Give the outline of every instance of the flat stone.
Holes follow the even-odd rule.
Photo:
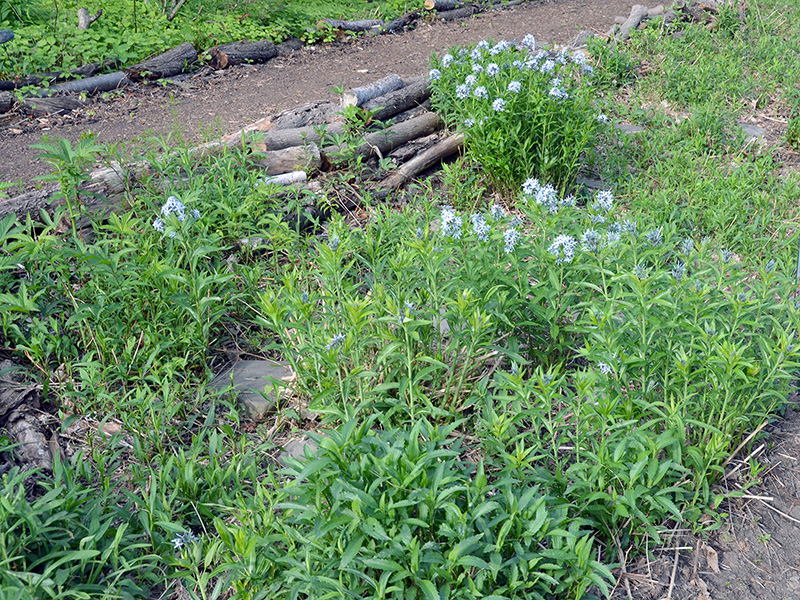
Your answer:
[[[737,124],[742,130],[747,137],[747,141],[752,142],[759,141],[764,138],[766,134],[766,130],[756,125],[739,121],[737,121]]]
[[[274,409],[281,388],[281,384],[293,380],[295,375],[289,366],[285,363],[262,360],[242,360],[215,376],[209,386],[214,389],[221,390],[233,388],[233,394],[239,401],[248,417],[256,421],[264,419],[268,413]]]
[[[624,123],[615,123],[614,126],[617,130],[627,134],[634,134],[643,132],[645,129],[644,127],[636,125]]]
[[[576,180],[577,184],[591,190],[611,190],[611,186],[605,183],[601,180],[578,176]]]
[[[278,455],[278,460],[283,466],[288,466],[287,459],[304,459],[306,455],[310,456],[314,454],[318,448],[318,444],[307,435],[303,435],[301,438],[289,441],[284,445],[282,450]]]

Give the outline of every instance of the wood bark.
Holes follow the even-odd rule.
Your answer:
[[[468,18],[481,11],[477,6],[465,6],[465,7],[447,11],[437,12],[437,17],[445,21],[448,21]]]
[[[431,101],[428,99],[418,106],[399,113],[389,120],[391,124],[398,124],[416,117],[431,111]]]
[[[190,149],[190,153],[203,157],[220,153],[228,149],[241,148],[243,143],[249,134],[261,132],[267,133],[272,127],[272,121],[270,117],[265,117],[235,132],[222,136],[221,140],[206,143]]]
[[[10,414],[5,428],[11,438],[18,445],[14,450],[14,455],[29,468],[40,468],[48,470],[52,469],[53,458],[46,439],[39,427],[34,415],[24,407],[20,407]]]
[[[335,30],[358,32],[367,31],[372,29],[381,27],[384,23],[382,20],[365,20],[351,21],[331,19],[322,19],[317,22],[317,27],[324,27],[328,26]]]
[[[415,158],[405,163],[390,175],[375,186],[375,198],[384,199],[392,192],[408,182],[417,175],[447,157],[455,153],[463,146],[464,138],[462,134],[457,134],[446,138]]]
[[[312,142],[302,146],[291,147],[280,150],[254,153],[251,157],[264,169],[266,175],[276,175],[301,170],[309,174],[320,169],[322,162],[319,147]]]
[[[289,185],[297,183],[304,183],[307,179],[307,175],[305,171],[300,170],[264,178],[263,180],[265,184],[282,185]]]
[[[334,103],[326,100],[314,102],[295,108],[284,111],[276,117],[272,119],[272,129],[277,130],[298,128],[313,125],[319,125],[331,122],[339,118],[337,114],[340,110],[338,103]]]
[[[96,21],[102,14],[102,8],[97,11],[93,16],[90,16],[88,9],[83,7],[78,9],[78,29],[84,31],[88,30],[92,23]]]
[[[639,26],[643,19],[647,18],[648,10],[646,6],[640,5],[634,5],[629,16],[626,20],[620,27],[616,35],[617,39],[621,41],[625,41],[629,38],[631,31]]]
[[[271,130],[260,140],[255,144],[267,151],[274,151],[297,146],[301,146],[306,143],[320,144],[322,140],[319,133],[323,127],[328,135],[339,135],[343,133],[344,129],[343,123],[338,122],[320,126],[307,126],[290,129],[278,130]]]
[[[79,97],[66,95],[68,96],[56,96],[37,98],[28,98],[23,100],[22,105],[24,111],[35,116],[43,116],[49,114],[57,114],[71,111],[86,105],[89,101],[78,98]]]
[[[251,43],[239,42],[220,45],[211,48],[207,51],[211,56],[211,65],[218,69],[224,69],[231,66],[247,62],[250,63],[263,63],[275,58],[278,54],[277,48],[268,40],[262,40]]]
[[[439,132],[413,140],[397,148],[390,152],[389,157],[399,164],[403,163],[415,157],[440,141],[441,137]]]
[[[419,11],[411,11],[392,21],[378,28],[376,34],[389,34],[401,31],[411,26],[419,19],[420,15]]]
[[[366,102],[363,107],[367,111],[378,110],[371,117],[376,120],[385,121],[401,112],[412,108],[421,104],[430,97],[431,91],[428,78],[424,76],[408,80],[406,86],[394,91]]]
[[[0,93],[0,113],[6,113],[10,111],[13,107],[15,103],[16,99],[15,95],[10,92],[4,91]]]
[[[45,90],[46,95],[53,95],[61,93],[80,93],[85,92],[91,94],[101,93],[124,87],[130,84],[130,80],[124,72],[119,71],[117,72],[80,79],[57,84]]]
[[[361,87],[354,88],[343,93],[340,101],[341,107],[356,106],[361,106],[368,101],[403,87],[405,82],[396,74],[392,74],[381,79]]]
[[[463,7],[463,2],[456,0],[425,0],[424,7],[426,10],[447,11]]]
[[[166,52],[127,68],[125,71],[131,80],[135,81],[150,80],[155,80],[176,75],[182,72],[186,67],[197,60],[197,53],[191,43],[186,42]]]
[[[442,124],[441,118],[436,113],[426,113],[420,116],[392,126],[384,130],[366,135],[364,139],[364,143],[348,152],[347,146],[331,146],[324,149],[323,153],[330,164],[338,164],[351,155],[368,157],[374,154],[382,158],[395,148],[413,139],[428,135],[441,128]]]

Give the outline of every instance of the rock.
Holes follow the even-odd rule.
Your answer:
[[[287,459],[304,459],[308,453],[309,456],[316,452],[318,444],[307,435],[304,434],[301,438],[290,441],[283,445],[283,449],[278,455],[278,460],[283,466],[288,466]]]
[[[572,40],[569,44],[569,47],[576,49],[583,48],[587,47],[589,43],[595,36],[591,31],[587,30],[581,30]]]
[[[578,176],[576,180],[578,185],[585,188],[589,190],[611,190],[612,188],[601,180]]]
[[[643,132],[645,129],[644,127],[636,125],[624,123],[615,123],[614,126],[616,129],[626,134],[634,134]]]
[[[663,15],[665,11],[664,5],[658,5],[648,9],[648,18],[653,18],[657,16]]]
[[[766,130],[756,125],[743,122],[737,120],[737,124],[742,130],[747,137],[747,142],[750,143],[761,141],[766,135]]]
[[[233,392],[244,409],[248,417],[256,421],[264,419],[267,414],[273,410],[277,402],[281,386],[295,378],[295,374],[287,364],[263,360],[244,360],[236,363],[215,377],[210,384],[211,389],[224,390],[233,387]]]

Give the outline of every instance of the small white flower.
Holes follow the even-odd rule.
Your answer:
[[[456,95],[458,99],[465,99],[469,97],[470,92],[470,88],[467,84],[463,84],[456,87]]]
[[[473,73],[480,73],[484,71],[484,67],[481,64],[477,63],[473,63],[471,67]]]
[[[587,60],[586,56],[583,51],[577,50],[572,56],[572,61],[573,63],[581,66],[585,65]]]
[[[540,69],[542,73],[550,73],[554,70],[555,66],[555,62],[553,60],[549,59],[542,64],[542,65]]]
[[[529,178],[524,182],[522,186],[523,194],[527,196],[534,196],[540,187],[538,179],[534,178]]]
[[[488,99],[488,93],[485,87],[483,86],[479,86],[474,89],[473,94],[476,98],[481,99]]]
[[[602,374],[607,375],[611,374],[613,371],[611,367],[611,366],[604,362],[601,361],[597,363],[597,366],[599,370]]]
[[[503,236],[505,244],[504,250],[506,254],[510,254],[513,251],[519,240],[519,235],[516,229],[510,228],[504,231]]]
[[[574,251],[578,244],[577,239],[563,234],[556,237],[555,239],[548,249],[548,252],[555,257],[557,263],[570,263],[574,258]]]
[[[476,76],[472,74],[469,74],[465,79],[465,85],[469,86],[470,87],[476,84],[477,80]]]
[[[486,68],[486,73],[490,76],[496,76],[500,71],[499,65],[495,63],[489,63]]]
[[[441,71],[437,69],[431,69],[429,72],[429,79],[432,81],[436,81],[440,79],[442,75]]]
[[[475,123],[474,119],[470,118],[466,118],[464,122],[464,126],[470,128],[468,127],[472,127],[476,124]]]
[[[597,115],[595,119],[597,122],[604,123],[608,123],[609,121],[608,117],[602,112]]]
[[[526,34],[522,40],[521,44],[527,48],[531,51],[535,50],[536,43],[534,35],[530,34]]]
[[[442,58],[442,67],[444,68],[448,68],[452,63],[454,59],[452,55],[448,53],[449,54],[445,54]]]
[[[512,93],[519,93],[521,89],[521,83],[518,81],[511,81],[508,85],[508,86],[507,90]]]
[[[492,107],[493,106],[494,111],[499,113],[505,111],[506,103],[506,101],[502,98],[498,98],[493,101]]]

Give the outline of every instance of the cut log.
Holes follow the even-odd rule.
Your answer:
[[[411,11],[396,19],[378,28],[376,34],[389,34],[399,32],[412,26],[420,17],[419,11]]]
[[[445,21],[449,21],[468,18],[480,12],[480,8],[475,6],[465,6],[465,7],[447,11],[438,12],[436,13],[437,17]]]
[[[349,152],[347,146],[332,146],[326,148],[322,151],[330,164],[338,164],[354,155],[366,157],[375,154],[382,158],[395,148],[413,139],[428,135],[441,128],[442,124],[441,118],[436,113],[426,113],[420,116],[392,126],[384,130],[366,135],[363,144]]]
[[[271,41],[267,40],[260,41],[251,43],[239,42],[220,45],[210,48],[208,51],[211,57],[211,65],[218,69],[224,69],[234,65],[245,63],[263,63],[275,58],[278,54],[277,49]]]
[[[363,107],[367,111],[378,110],[371,116],[375,120],[385,121],[401,112],[405,111],[421,104],[430,97],[431,91],[428,78],[423,76],[406,82],[406,86],[366,102]]]
[[[87,8],[78,8],[78,29],[84,31],[88,30],[92,23],[96,21],[102,14],[102,9],[100,9],[91,17]]]
[[[404,164],[374,187],[374,196],[378,199],[384,199],[392,192],[408,182],[417,175],[442,160],[457,152],[463,145],[464,139],[463,134],[457,134],[444,139],[415,158]]]
[[[226,149],[241,148],[243,144],[243,140],[247,139],[248,134],[260,132],[268,132],[272,127],[272,121],[270,117],[265,117],[233,133],[222,136],[219,140],[206,143],[190,149],[190,153],[203,157],[221,153]]]
[[[431,111],[431,101],[428,99],[418,106],[402,112],[391,118],[389,122],[393,125],[409,120]]]
[[[120,63],[117,57],[100,62],[96,62],[88,64],[70,71],[58,71],[54,72],[29,75],[18,80],[0,80],[0,90],[11,90],[33,85],[38,85],[45,81],[52,85],[58,82],[71,80],[75,78],[89,77],[99,74],[102,70],[117,68]]]
[[[427,136],[413,140],[393,150],[389,155],[397,164],[403,163],[415,157],[440,141],[440,132]]]
[[[392,74],[362,87],[354,88],[343,93],[340,101],[341,107],[356,106],[361,106],[368,101],[403,87],[405,82],[396,74]]]
[[[338,115],[340,108],[338,104],[326,100],[314,102],[295,108],[284,111],[276,117],[272,119],[272,129],[277,130],[298,128],[313,125],[319,125],[331,122],[341,118]]]
[[[274,151],[297,146],[301,146],[306,143],[321,144],[322,140],[319,133],[324,129],[325,133],[329,135],[341,135],[344,131],[344,124],[340,122],[317,126],[308,126],[290,129],[278,130],[271,129],[262,139],[256,142],[256,146],[261,148],[266,151]]]
[[[424,7],[426,10],[447,11],[463,7],[463,2],[456,0],[425,0]]]
[[[125,193],[139,177],[149,171],[149,166],[143,164],[131,165],[125,169],[120,166],[98,169],[89,174],[90,180],[83,183],[80,188],[83,202],[83,212],[90,214],[106,214],[116,206],[120,206]],[[66,203],[59,193],[60,189],[58,185],[49,185],[38,190],[27,192],[0,202],[0,220],[10,214],[16,214],[19,219],[24,221],[26,215],[31,214],[35,220],[43,209],[51,213],[58,207]]]
[[[197,59],[197,53],[191,43],[186,42],[164,53],[124,69],[132,81],[155,80],[176,75],[180,73],[189,65],[194,63]]]
[[[381,20],[368,20],[350,21],[330,19],[322,19],[317,22],[317,28],[329,27],[336,30],[357,32],[361,32],[379,28],[385,23]]]
[[[16,96],[10,92],[5,91],[0,93],[0,114],[10,112],[16,101]]]
[[[288,173],[285,173],[269,177],[263,179],[264,183],[275,185],[289,185],[299,183],[304,183],[307,179],[307,173],[301,170]]]
[[[302,146],[291,147],[280,150],[255,153],[251,156],[265,171],[265,175],[276,175],[301,170],[309,174],[320,169],[322,162],[318,146],[312,142]]]
[[[617,39],[621,41],[625,41],[629,38],[631,31],[639,26],[643,19],[647,18],[648,10],[646,6],[640,5],[634,5],[629,16],[626,20],[620,27],[616,35]]]
[[[30,98],[23,100],[22,105],[24,111],[35,116],[43,116],[49,114],[57,114],[71,111],[86,105],[90,102],[75,96],[53,96],[42,98]]]
[[[131,82],[127,75],[123,72],[119,72],[111,73],[57,84],[47,89],[50,95],[61,93],[85,93],[93,94],[105,92],[129,85]]]

